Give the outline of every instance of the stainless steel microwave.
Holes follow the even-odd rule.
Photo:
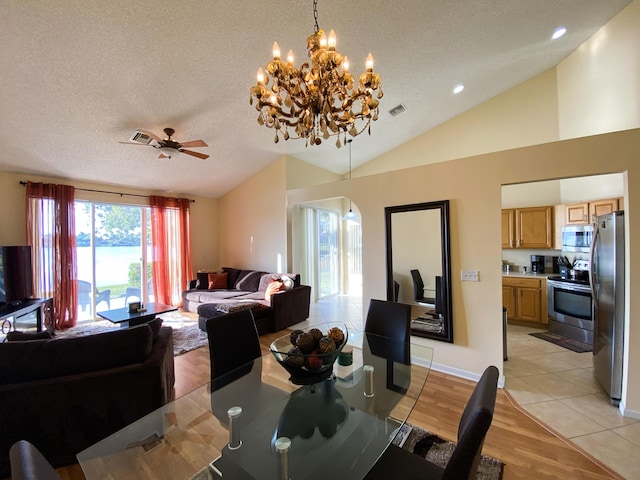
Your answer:
[[[572,252],[581,252],[588,253],[590,250],[591,244],[593,240],[594,229],[594,225],[570,225],[562,227],[562,250]]]

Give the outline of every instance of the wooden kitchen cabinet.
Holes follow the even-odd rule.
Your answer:
[[[613,199],[605,199],[592,202],[589,203],[589,209],[590,219],[589,223],[594,224],[596,216],[611,213],[619,209],[618,201],[617,197]]]
[[[583,203],[566,205],[566,225],[583,225],[588,223],[589,215],[589,203]]]
[[[546,305],[546,280],[537,278],[510,277],[512,278],[503,277],[503,306],[507,308],[507,319],[511,321],[515,321],[541,323],[547,324]]]
[[[549,249],[553,248],[554,237],[553,210],[553,206],[543,206],[541,207],[532,207],[515,209],[515,218],[516,248],[535,249]]]
[[[548,249],[553,248],[554,236],[553,238],[554,226],[552,221],[554,208],[551,206],[545,206],[541,207],[535,207],[511,209],[502,209],[502,248],[543,249]]]
[[[502,209],[502,248],[515,248],[515,226],[514,222],[515,218],[515,209]]]
[[[574,204],[566,205],[566,225],[578,225],[593,224],[595,221],[595,216],[610,213],[619,209],[619,203],[618,198],[613,198],[609,199],[604,199]]]

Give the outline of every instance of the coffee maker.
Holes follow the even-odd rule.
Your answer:
[[[530,256],[531,264],[531,272],[534,273],[544,273],[545,269],[545,256],[541,255],[532,255]]]

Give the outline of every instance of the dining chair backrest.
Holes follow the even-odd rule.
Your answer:
[[[211,318],[206,320],[206,329],[208,338],[210,357],[211,378],[212,386],[216,378],[225,375],[254,360],[261,357],[260,342],[253,315],[250,309],[245,309]]]
[[[458,441],[444,472],[443,479],[475,479],[483,445],[486,434],[492,422],[495,405],[499,372],[495,366],[490,366],[485,369],[466,406],[461,417],[458,430]]]
[[[38,449],[32,444],[25,440],[20,440],[11,446],[9,453],[12,480],[60,480],[60,477],[55,470]]]
[[[485,437],[492,421],[497,391],[498,369],[494,366],[490,366],[484,371],[469,400],[464,410],[460,420],[458,432],[458,441],[450,458],[444,468],[427,460],[407,449],[391,444],[385,451],[365,478],[369,480],[385,480],[391,478],[401,478],[415,480],[437,479],[456,480],[467,480],[476,479],[479,461]]]
[[[383,300],[371,299],[368,310],[365,326],[365,332],[382,336],[402,342],[410,342],[411,309],[410,305]]]

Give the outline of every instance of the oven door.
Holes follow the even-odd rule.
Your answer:
[[[549,330],[589,344],[593,344],[594,314],[592,294],[589,285],[576,284],[558,280],[547,280],[548,296]]]

